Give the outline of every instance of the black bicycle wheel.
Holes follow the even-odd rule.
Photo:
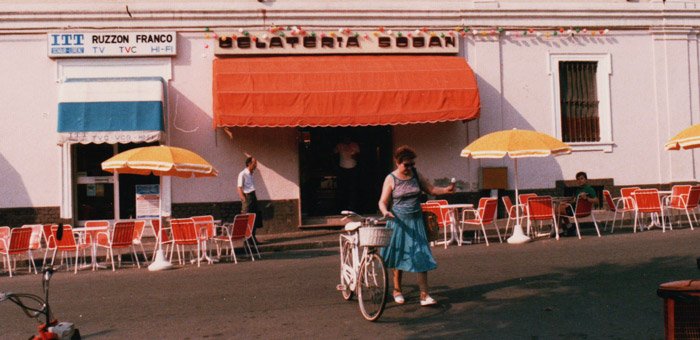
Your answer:
[[[368,321],[375,321],[380,317],[384,309],[388,290],[387,283],[387,276],[383,260],[378,254],[374,253],[367,256],[362,262],[358,276],[357,288],[358,300],[361,313]]]
[[[353,267],[352,253],[353,245],[349,242],[344,242],[341,251],[340,279],[341,285],[344,287],[341,291],[344,300],[350,300],[353,296],[353,290],[351,289],[352,271],[348,269]]]

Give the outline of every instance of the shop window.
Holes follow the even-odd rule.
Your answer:
[[[610,56],[606,54],[594,55],[558,55],[552,54],[550,58],[550,70],[553,82],[553,102],[556,137],[571,145],[574,150],[596,150],[611,152],[613,144],[612,140],[609,85],[610,67]]]
[[[565,61],[559,61],[561,122],[562,138],[563,142],[600,142],[600,134],[598,110],[598,101],[596,87],[596,76],[597,62],[579,61],[575,62]]]

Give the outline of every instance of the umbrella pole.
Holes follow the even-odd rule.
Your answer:
[[[173,264],[165,258],[164,253],[162,249],[162,242],[163,232],[164,226],[162,212],[162,204],[163,194],[162,177],[159,177],[159,182],[160,186],[159,191],[159,221],[160,225],[159,232],[159,236],[156,241],[158,247],[157,247],[155,260],[148,267],[148,271],[157,271],[171,269]]]
[[[507,241],[510,244],[519,244],[526,243],[531,241],[529,237],[524,234],[522,227],[520,223],[520,209],[516,208],[516,224],[514,225],[513,234]],[[517,158],[514,158],[515,176],[515,195],[516,205],[520,205],[518,186],[519,188],[518,177],[518,162]]]

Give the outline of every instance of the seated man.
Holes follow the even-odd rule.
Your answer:
[[[576,179],[578,186],[573,197],[571,204],[563,202],[559,205],[558,210],[559,215],[573,215],[574,211],[571,210],[575,205],[578,198],[582,197],[589,201],[591,204],[595,205],[599,203],[599,199],[597,197],[595,189],[591,186],[587,184],[587,174],[584,172],[578,172],[576,175]],[[562,216],[559,220],[559,223],[562,229],[566,234],[566,236],[572,236],[577,232],[567,217]]]

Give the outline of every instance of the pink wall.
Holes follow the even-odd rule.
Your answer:
[[[57,85],[55,79],[56,71],[54,62],[46,57],[46,35],[0,35],[0,102],[2,106],[0,110],[0,171],[2,178],[0,185],[0,207],[30,207],[57,206],[60,201],[60,147],[56,145],[56,97]]]
[[[178,57],[173,60],[173,79],[170,85],[170,120],[169,131],[172,144],[195,150],[211,162],[219,170],[219,176],[215,178],[199,179],[173,179],[173,203],[239,201],[236,191],[236,180],[238,173],[244,166],[245,154],[249,153],[258,159],[258,168],[259,172],[256,176],[256,189],[259,199],[299,199],[299,174],[296,133],[296,129],[232,129],[231,137],[220,129],[212,128],[212,65],[213,55],[212,41],[204,39],[203,34],[179,34]]]

